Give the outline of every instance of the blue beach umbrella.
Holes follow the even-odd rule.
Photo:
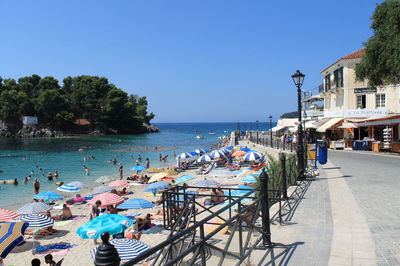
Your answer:
[[[244,183],[257,183],[257,179],[253,176],[248,176],[246,177],[242,180]]]
[[[113,187],[105,186],[100,186],[96,188],[91,192],[90,191],[90,195],[92,195],[92,196],[100,194],[109,192],[115,189]]]
[[[197,159],[197,162],[208,162],[213,160],[213,157],[209,155],[203,155]]]
[[[23,241],[24,241],[24,237],[23,236],[28,226],[28,223],[22,222],[1,222],[0,225],[0,258],[6,258],[8,254],[12,251],[12,249]]]
[[[40,202],[32,202],[34,203],[30,203],[22,207],[17,210],[17,213],[23,215],[27,214],[40,213],[44,213],[52,209],[52,207],[44,203]]]
[[[262,154],[261,154],[257,152],[248,152],[244,155],[243,159],[246,161],[254,161],[258,159],[262,158]]]
[[[246,152],[246,153],[251,151],[251,149],[244,147],[246,148],[241,148],[240,151],[242,151]]]
[[[116,238],[109,241],[109,243],[113,245],[117,250],[118,253],[121,260],[121,262],[126,262],[135,258],[141,254],[142,253],[150,249],[151,248],[144,243],[140,241],[135,239],[120,238]],[[93,260],[94,258],[98,248],[94,248],[91,252],[92,256]]]
[[[140,165],[136,165],[132,167],[131,170],[134,171],[142,171],[148,169],[144,166]]]
[[[225,154],[229,154],[230,152],[231,151],[224,148],[221,148],[220,151],[221,151]]]
[[[219,150],[215,150],[211,152],[210,155],[211,157],[216,158],[224,157],[225,156],[224,152],[223,152]]]
[[[185,152],[187,153],[182,153],[178,155],[176,159],[180,159],[183,160],[188,158],[194,155],[190,154],[192,153]]]
[[[128,200],[119,205],[118,206],[119,209],[140,209],[151,208],[155,205],[149,201],[139,198],[134,198],[129,200]]]
[[[174,184],[176,185],[177,184],[183,183],[194,178],[194,176],[190,175],[184,175],[176,179]]]
[[[231,150],[235,147],[233,146],[227,146],[229,147],[225,147],[225,149],[230,150]]]
[[[63,192],[72,193],[79,192],[79,188],[76,187],[71,185],[69,185],[65,184],[61,186],[56,189]]]
[[[199,154],[195,152],[189,152],[189,154],[191,154],[193,156],[197,156]]]
[[[26,222],[30,225],[28,227],[31,229],[39,229],[49,227],[54,225],[54,219],[45,215],[37,213],[32,213],[34,214],[29,214],[21,216],[18,218],[16,219],[19,221]]]
[[[157,182],[153,183],[149,185],[145,188],[146,193],[147,192],[155,190],[161,190],[166,188],[170,186],[169,185],[163,182]]]
[[[42,192],[38,194],[36,194],[33,198],[35,199],[47,201],[51,201],[60,200],[64,199],[64,197],[54,192]]]
[[[196,154],[202,154],[207,153],[210,151],[206,149],[197,149],[195,150]]]
[[[134,223],[133,220],[123,215],[113,214],[105,214],[97,217],[91,220],[77,229],[76,233],[84,239],[98,239],[102,233],[107,232],[111,235],[119,234],[124,231]]]
[[[194,186],[201,187],[216,187],[220,185],[219,183],[211,180],[204,179],[204,180],[199,181],[193,184]]]
[[[81,189],[88,188],[88,187],[85,183],[78,181],[74,181],[67,184],[68,185],[73,186],[78,188]]]

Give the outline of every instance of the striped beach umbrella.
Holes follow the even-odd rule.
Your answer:
[[[206,149],[196,149],[194,152],[197,154],[202,154],[207,153],[210,151]]]
[[[63,192],[72,193],[79,192],[79,188],[76,187],[71,185],[69,185],[65,184],[57,188],[57,190]]]
[[[14,219],[20,216],[16,213],[12,211],[5,209],[0,209],[0,221],[5,221]]]
[[[225,155],[225,153],[219,150],[215,150],[211,152],[210,155],[212,157],[215,159],[216,158],[224,157]]]
[[[224,148],[231,151],[234,147],[235,146],[227,146],[229,147],[226,147]]]
[[[81,189],[88,188],[88,187],[85,183],[78,181],[74,181],[67,184],[68,185],[73,186],[78,188]]]
[[[128,228],[133,225],[134,221],[131,219],[123,215],[113,214],[104,214],[106,215],[101,215],[91,220],[85,224],[79,227],[76,232],[78,235],[84,239],[98,239],[102,233],[106,232],[112,235],[118,234],[124,231]]]
[[[261,154],[257,152],[248,152],[244,155],[243,159],[246,161],[254,161],[258,159],[262,158],[262,154]]]
[[[251,152],[252,150],[246,147],[242,148],[240,148],[240,151],[243,151],[247,153],[247,152]]]
[[[52,207],[44,203],[40,202],[32,202],[34,203],[30,203],[22,207],[17,210],[17,213],[21,215],[39,213],[44,213],[52,209]]]
[[[109,192],[113,190],[114,190],[114,188],[107,186],[100,186],[94,189],[94,190],[90,192],[90,196],[91,194],[92,196],[100,194]]]
[[[185,152],[187,153],[182,153],[178,155],[176,159],[180,159],[183,160],[193,156],[191,153]]]
[[[37,213],[35,213],[31,214],[23,215],[16,220],[29,223],[29,226],[27,226],[31,229],[39,229],[49,227],[54,225],[54,219],[45,215]]]
[[[64,197],[54,192],[50,192],[52,191],[48,192],[42,192],[38,194],[36,194],[33,198],[35,199],[47,201],[51,201],[60,200],[64,199]]]
[[[6,258],[8,254],[12,251],[13,248],[19,244],[24,240],[23,236],[28,226],[28,223],[22,222],[3,222],[1,223],[0,224],[0,258]]]
[[[157,182],[153,183],[149,185],[145,188],[146,193],[147,192],[155,190],[161,190],[166,188],[170,186],[169,185],[163,182]]]
[[[224,154],[229,154],[230,152],[230,150],[224,148],[222,148],[218,150],[222,151]]]
[[[220,183],[210,180],[205,179],[200,181],[199,181],[193,184],[193,186],[202,187],[215,187],[220,186]]]
[[[95,205],[96,201],[99,200],[101,201],[101,207],[106,207],[112,205],[117,205],[125,201],[124,200],[122,197],[121,197],[113,193],[102,193],[104,194],[100,194],[93,197],[94,198],[90,200],[89,199],[88,204],[93,205]]]
[[[107,185],[110,187],[127,187],[130,185],[126,182],[128,181],[122,180],[116,180],[111,182]]]
[[[142,253],[150,249],[151,248],[144,243],[138,240],[134,239],[121,238],[117,238],[109,241],[117,250],[118,253],[122,263],[133,259],[140,255]],[[94,258],[98,248],[94,248],[91,252],[92,256],[93,260]]]
[[[134,198],[129,200],[128,200],[118,206],[119,209],[142,209],[151,208],[155,205],[149,201],[139,198]]]
[[[208,162],[214,160],[212,159],[214,158],[209,155],[203,155],[197,159],[197,162]]]

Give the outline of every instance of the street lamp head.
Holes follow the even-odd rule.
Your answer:
[[[300,88],[302,86],[304,79],[305,75],[298,70],[297,69],[296,73],[295,73],[291,76],[297,88]]]
[[[270,115],[268,118],[271,120],[273,117]]]

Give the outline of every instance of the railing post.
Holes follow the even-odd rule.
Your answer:
[[[288,198],[287,195],[287,183],[286,166],[286,157],[284,153],[280,153],[281,170],[281,174],[282,184],[281,189],[283,194],[283,198],[286,200]]]
[[[266,169],[263,169],[261,175],[260,173],[261,188],[261,192],[262,200],[261,198],[262,208],[262,221],[263,239],[263,243],[264,247],[270,247],[271,245],[271,240],[270,221],[269,206],[268,185],[268,175],[265,170]]]
[[[206,265],[205,247],[205,238],[204,225],[203,223],[200,227],[200,238],[202,243],[199,248],[202,250],[200,250],[201,254],[201,261],[202,261],[201,265]]]

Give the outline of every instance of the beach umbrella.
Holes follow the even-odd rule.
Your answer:
[[[207,153],[210,151],[206,149],[196,149],[194,152],[197,154],[202,154]]]
[[[9,253],[11,252],[13,248],[25,240],[23,236],[28,226],[28,223],[22,222],[3,222],[1,223],[0,224],[0,258],[6,258]]]
[[[64,197],[54,192],[42,192],[38,194],[36,194],[33,198],[35,199],[47,201],[51,201],[60,200],[64,199]]]
[[[216,187],[220,185],[219,183],[211,180],[204,179],[204,180],[199,181],[193,184],[194,186],[201,187]]]
[[[214,158],[209,155],[203,155],[197,159],[197,162],[208,162],[214,160],[212,159]]]
[[[157,168],[149,168],[145,170],[145,172],[150,173],[159,173],[163,170],[161,170]]]
[[[212,157],[215,159],[216,158],[224,157],[225,156],[224,152],[223,152],[219,150],[215,150],[211,152],[210,155]]]
[[[167,176],[174,176],[180,174],[178,172],[172,169],[167,169],[169,170],[163,171],[169,175]]]
[[[257,181],[256,177],[252,176],[248,176],[243,179],[241,180],[245,183],[257,183]]]
[[[20,216],[16,213],[12,211],[5,209],[0,209],[0,221],[5,221],[14,219]],[[0,242],[1,244],[1,240]]]
[[[262,154],[261,154],[257,152],[249,152],[245,154],[243,158],[246,161],[254,161],[258,159],[262,158]]]
[[[144,166],[140,165],[136,165],[132,167],[131,170],[134,171],[142,171],[148,169]]]
[[[229,147],[226,147],[224,148],[231,151],[234,147],[235,146],[227,146]]]
[[[65,184],[61,186],[56,189],[63,192],[72,193],[79,192],[79,188],[76,187],[71,185],[69,185]]]
[[[110,205],[117,205],[125,201],[124,200],[122,197],[121,197],[113,193],[109,193],[109,192],[107,193],[99,194],[93,197],[94,198],[90,200],[89,199],[88,204],[93,205],[95,205],[96,201],[100,199],[101,203],[100,207],[106,207]]]
[[[174,184],[176,185],[177,184],[183,183],[194,178],[194,176],[190,175],[184,175],[176,179]]]
[[[235,151],[232,155],[232,157],[236,157],[245,155],[247,153],[244,151],[238,150],[240,151]]]
[[[114,191],[114,188],[107,186],[100,186],[96,188],[89,194],[93,196],[96,195],[112,191],[113,189]]]
[[[135,239],[119,238],[115,238],[109,241],[109,243],[113,245],[117,250],[119,256],[121,260],[121,262],[126,262],[135,258],[141,254],[142,253],[150,249],[151,248],[144,243],[140,241]],[[91,252],[93,260],[95,257],[95,255],[98,249],[99,248],[94,248]]]
[[[244,148],[240,148],[239,151],[243,151],[247,153],[248,152],[252,151],[252,150],[246,147]]]
[[[158,181],[162,179],[163,178],[168,176],[168,173],[164,172],[160,173],[158,173],[154,175],[149,179],[148,183],[150,183]]]
[[[107,176],[102,176],[98,178],[98,180],[97,178],[95,182],[98,183],[107,183],[115,180],[118,179],[113,177]]]
[[[88,187],[85,183],[78,181],[74,181],[69,183],[66,185],[74,186],[80,189],[88,188]]]
[[[110,182],[108,185],[108,186],[113,187],[127,187],[130,185],[126,182],[128,181],[122,180],[117,180]]]
[[[102,233],[106,232],[112,235],[118,234],[124,231],[128,228],[133,225],[134,221],[131,219],[123,215],[113,214],[105,214],[94,218],[85,224],[79,227],[76,232],[81,238],[86,239],[99,239]]]
[[[153,183],[147,186],[145,190],[147,192],[155,190],[161,190],[166,188],[170,186],[169,185],[165,183],[161,182],[157,182]]]
[[[40,202],[32,202],[34,203],[30,203],[22,207],[17,210],[17,213],[21,215],[37,213],[44,213],[52,209],[52,207],[44,203]]]
[[[19,221],[30,223],[28,227],[31,229],[39,229],[49,227],[54,225],[54,219],[45,215],[37,213],[32,213],[34,214],[28,214],[20,216],[20,217],[16,219]]]
[[[218,150],[222,151],[224,154],[229,154],[230,152],[231,151],[224,148],[222,148]]]
[[[178,155],[176,159],[180,159],[183,160],[188,158],[194,155],[190,154],[192,153],[185,152],[187,153],[182,153]]]
[[[149,201],[139,198],[134,198],[129,200],[128,200],[118,206],[119,209],[142,209],[151,208],[155,205]]]

